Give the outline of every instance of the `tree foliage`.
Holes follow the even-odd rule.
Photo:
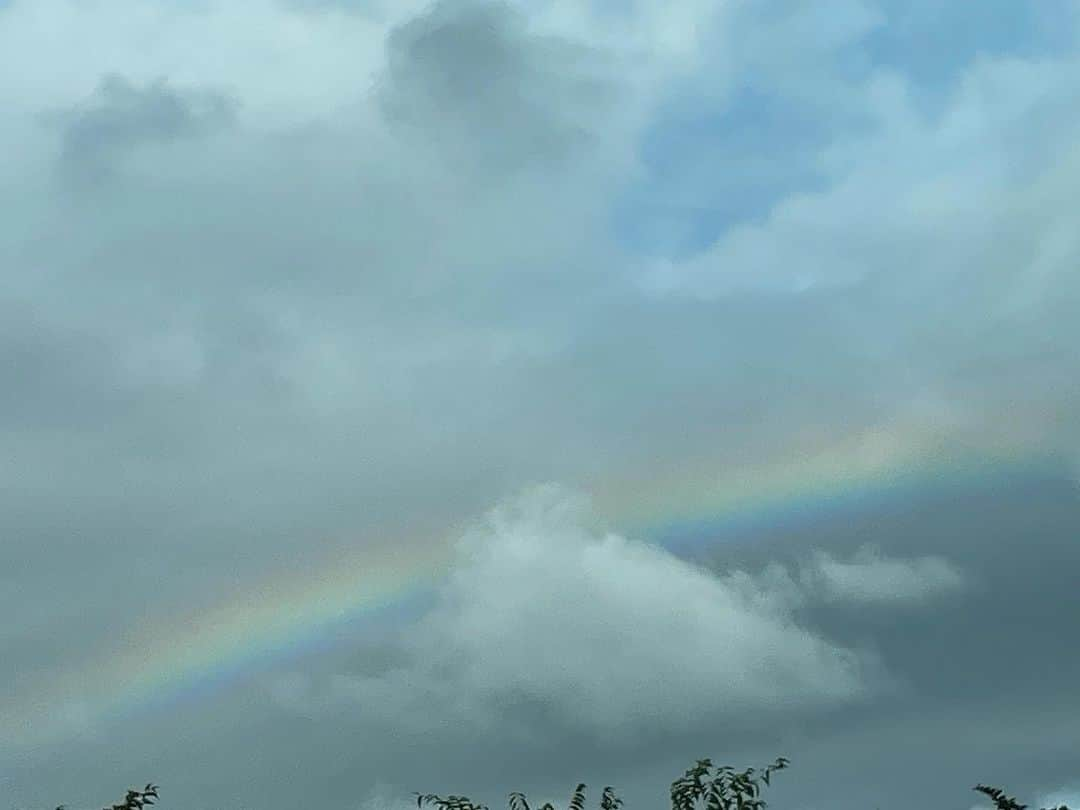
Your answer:
[[[780,757],[759,772],[753,768],[737,771],[728,765],[715,767],[709,758],[699,760],[670,785],[671,810],[765,810],[767,803],[761,796],[762,786],[769,787],[772,774],[788,767],[788,758]],[[486,805],[474,803],[466,796],[414,793],[418,809],[430,804],[439,810],[490,810]],[[145,788],[128,790],[124,801],[102,810],[145,810],[158,800],[158,786],[148,783]],[[1028,805],[1020,804],[999,788],[978,784],[972,789],[989,797],[997,810],[1028,810]],[[603,787],[599,803],[601,810],[621,810],[623,803],[611,786]],[[579,783],[571,794],[566,810],[585,810],[587,785]],[[533,810],[522,792],[510,792],[508,804],[509,810]],[[546,803],[537,810],[557,810],[551,803]],[[1066,805],[1042,810],[1070,810]],[[67,810],[63,804],[55,810]]]

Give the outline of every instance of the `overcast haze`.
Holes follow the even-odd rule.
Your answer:
[[[133,784],[160,783],[163,809],[406,808],[412,791],[463,794],[501,808],[512,789],[563,806],[575,784],[614,785],[630,810],[665,806],[669,783],[702,756],[741,768],[791,758],[765,797],[779,810],[894,808],[981,808],[975,782],[999,785],[1028,805],[1080,804],[1080,235],[1080,3],[870,1],[446,0],[0,0],[0,808],[100,808]]]

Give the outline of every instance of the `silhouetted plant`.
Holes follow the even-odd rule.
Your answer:
[[[608,786],[603,789],[601,800],[601,810],[619,810],[624,802],[621,798],[616,798],[612,787]]]
[[[786,768],[790,760],[780,757],[754,777],[755,768],[736,771],[728,765],[714,768],[709,758],[699,760],[671,785],[672,810],[699,810],[699,804],[703,804],[702,810],[764,810],[768,803],[760,797],[761,785],[769,786],[772,773]],[[441,797],[436,794],[415,793],[418,809],[425,804],[433,805],[440,810],[489,810],[486,805],[476,804],[466,797],[453,795]],[[143,790],[129,790],[123,803],[113,805],[102,810],[144,810],[158,800],[158,786],[148,783]],[[999,788],[978,784],[972,789],[989,797],[994,803],[996,810],[1027,810],[1028,806],[1019,803]],[[600,810],[621,810],[624,801],[616,796],[612,787],[608,786],[603,789],[600,801]],[[580,782],[572,793],[567,810],[584,810],[586,785]],[[524,793],[512,791],[509,795],[509,810],[531,810]],[[546,803],[538,810],[557,810],[550,803]],[[1070,810],[1065,804],[1048,810]],[[63,804],[55,810],[67,810]]]
[[[112,805],[111,808],[105,808],[102,810],[143,810],[143,808],[154,804],[158,796],[158,789],[156,785],[148,783],[143,790],[128,789],[124,802],[119,804]]]
[[[762,784],[769,787],[772,773],[787,768],[790,759],[779,757],[756,776],[754,768],[737,771],[727,765],[714,768],[710,758],[699,760],[671,785],[672,810],[729,810],[764,810],[768,803],[760,797]],[[441,810],[489,810],[486,806],[473,804],[468,798],[460,796],[442,798],[435,794],[417,794],[417,807],[431,803]],[[1019,804],[999,789],[979,784],[973,789],[990,797],[994,802],[997,810],[1027,810],[1027,805]],[[601,810],[620,810],[624,800],[615,796],[613,788],[605,786],[600,803]],[[584,810],[586,784],[579,784],[573,793],[567,810]],[[509,795],[509,810],[531,810],[524,793],[512,791]],[[555,810],[550,803],[546,803],[538,810]],[[1070,810],[1066,805],[1055,808],[1047,808],[1043,810]]]
[[[767,802],[759,797],[761,786],[758,778],[753,777],[754,767],[738,772],[728,766],[722,766],[715,769],[715,774],[710,781],[704,781],[713,765],[710,759],[702,759],[685,772],[684,776],[671,785],[672,810],[695,810],[697,803],[703,800],[706,810],[761,810],[767,806]],[[782,757],[763,770],[760,780],[767,786],[770,781],[771,773],[785,768],[790,760]]]
[[[473,804],[468,798],[460,796],[451,795],[445,798],[440,797],[434,794],[422,794],[416,793],[418,808],[425,804],[434,804],[441,810],[488,810],[486,805]],[[526,805],[524,810],[529,810]]]
[[[997,810],[1026,810],[1027,805],[1017,803],[1015,799],[1007,796],[1003,790],[985,785],[979,784],[972,789],[988,796],[993,800]],[[1049,808],[1043,810],[1069,810],[1068,806],[1062,805],[1057,808]]]
[[[109,807],[103,808],[103,810],[141,810],[154,804],[158,797],[158,786],[148,783],[142,790],[134,789],[128,790],[122,803],[114,804]],[[68,810],[67,805],[60,804],[54,810]]]
[[[600,805],[602,810],[619,810],[623,804],[622,799],[617,798],[612,787],[608,786],[603,789]],[[583,810],[585,798],[586,785],[582,783],[577,785],[571,797],[569,804],[569,810]],[[509,796],[509,810],[531,810],[524,794],[520,792],[511,792]],[[538,810],[556,810],[550,803],[546,803]],[[421,800],[433,798],[429,795],[418,800],[418,806]]]
[[[704,810],[763,810],[767,803],[759,797],[762,783],[769,785],[771,774],[786,767],[789,761],[782,757],[764,769],[759,777],[754,777],[755,769],[751,768],[738,772],[727,766],[717,768],[714,775],[709,779],[712,762],[708,759],[699,760],[679,779],[671,784],[672,810],[695,810],[698,802],[704,799]],[[444,798],[434,794],[415,793],[418,808],[425,804],[435,805],[440,810],[488,810],[487,806],[474,804],[466,797],[452,795]],[[612,786],[607,786],[601,791],[600,810],[620,810],[624,801],[617,797]],[[574,790],[569,802],[568,810],[584,810],[586,785],[580,782]],[[520,792],[511,792],[508,803],[510,810],[531,810],[525,795]],[[538,810],[556,810],[550,803],[546,803]]]

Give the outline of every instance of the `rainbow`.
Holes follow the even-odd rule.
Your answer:
[[[12,729],[16,737],[29,744],[71,736],[73,728],[89,728],[182,701],[199,699],[280,663],[331,649],[366,624],[380,623],[429,597],[452,563],[453,545],[442,540],[412,538],[412,542],[377,549],[365,548],[331,562],[306,577],[292,572],[260,585],[208,611],[143,628],[99,660],[89,662],[9,709],[0,702],[0,727]],[[659,544],[679,554],[773,523],[809,521],[819,516],[903,498],[919,487],[960,487],[993,479],[1060,469],[1057,458],[1026,440],[973,447],[950,441],[924,427],[893,425],[818,444],[728,476],[710,476],[704,468],[649,481],[606,485],[593,500],[600,515],[625,534]]]

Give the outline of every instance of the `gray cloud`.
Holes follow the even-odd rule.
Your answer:
[[[698,729],[643,724],[636,734],[597,738],[582,732],[583,717],[564,718],[545,700],[465,689],[464,673],[489,671],[484,660],[444,658],[448,643],[432,632],[425,645],[401,646],[409,624],[381,639],[358,640],[347,657],[286,667],[268,681],[278,695],[244,686],[220,698],[189,706],[184,715],[128,728],[131,751],[76,748],[80,761],[115,764],[108,780],[85,769],[70,772],[52,793],[108,796],[116,774],[133,780],[155,768],[176,802],[198,802],[217,789],[227,804],[295,802],[314,784],[345,802],[362,800],[366,785],[382,784],[384,796],[406,797],[412,789],[464,793],[497,806],[511,788],[560,797],[580,778],[592,785],[615,784],[634,806],[664,800],[663,788],[696,757],[707,755],[737,764],[763,762],[780,753],[793,757],[796,765],[768,791],[776,805],[823,806],[834,793],[837,770],[854,770],[845,787],[852,803],[880,802],[904,788],[907,767],[919,768],[928,804],[944,807],[971,799],[970,784],[996,779],[1024,799],[1070,781],[1076,730],[1069,713],[1078,658],[1060,646],[1062,633],[1076,618],[1061,612],[1071,585],[1079,500],[1061,498],[1070,485],[1032,479],[942,494],[930,491],[884,509],[843,516],[816,526],[793,526],[782,536],[758,532],[715,554],[716,583],[752,584],[775,613],[839,648],[871,648],[906,687],[882,700],[857,700],[803,710],[785,701],[753,719],[741,719],[717,698],[718,715],[701,714]],[[794,613],[765,562],[776,561],[797,569],[809,546],[827,543],[836,559],[850,559],[871,527],[882,544],[881,558],[934,551],[962,562],[974,586],[949,597],[947,610],[895,611],[892,604],[804,601]],[[490,524],[480,532],[460,572],[464,583],[480,564],[475,551],[499,549]],[[990,666],[1005,639],[1020,661],[1054,661],[1047,667]],[[1000,552],[1017,536],[1026,540],[1030,563]],[[603,548],[603,534],[583,526],[586,548]],[[257,755],[241,760],[228,753],[257,739]],[[544,559],[546,546],[537,539],[516,546]],[[430,628],[452,626],[454,614],[434,612]],[[466,604],[483,605],[485,591],[458,592]],[[757,571],[763,575],[727,580],[732,571]],[[320,757],[302,766],[303,752],[313,746]],[[478,714],[465,713],[462,699],[471,694]],[[591,626],[587,605],[572,622]],[[522,596],[550,588],[538,580]],[[643,687],[662,690],[664,680],[656,677]],[[511,583],[496,583],[498,592],[512,591]],[[534,601],[538,610],[558,601]],[[1044,571],[1061,571],[1051,582]]]
[[[317,578],[321,561],[415,542],[450,544],[462,522],[538,480],[593,494],[615,537],[636,538],[634,520],[675,517],[730,485],[742,493],[789,466],[808,481],[826,457],[845,481],[907,456],[1074,454],[1079,446],[1072,193],[1076,184],[1074,19],[1055,4],[1009,11],[1007,32],[980,18],[948,52],[912,49],[910,35],[946,25],[933,6],[847,1],[824,21],[810,5],[688,3],[386,6],[204,3],[84,6],[39,0],[6,6],[0,36],[1,147],[20,159],[0,162],[0,708],[86,726],[77,693],[40,703],[43,685],[78,675],[143,630],[204,611],[284,577]],[[510,788],[561,797],[577,778],[625,787],[633,803],[663,802],[665,784],[699,755],[756,763],[787,752],[798,760],[775,805],[832,806],[829,779],[847,767],[850,807],[898,794],[916,769],[949,807],[972,799],[968,784],[996,777],[1024,797],[1076,783],[1072,649],[1077,490],[1062,471],[959,493],[948,482],[852,516],[719,532],[715,573],[547,513],[479,530],[478,550],[425,621],[349,630],[334,649],[260,667],[249,681],[183,702],[34,746],[0,726],[4,786],[21,803],[113,801],[117,782],[160,779],[180,807],[222,790],[220,806],[294,807],[318,795],[334,807],[417,789],[471,791],[501,806]],[[697,626],[673,596],[696,593],[701,614],[739,656],[701,655],[669,674],[648,642],[670,651]],[[525,649],[570,626],[581,631],[567,664]],[[722,703],[712,681],[730,677],[743,706],[767,707],[760,725]],[[879,680],[851,675],[852,650],[880,660]],[[986,666],[987,651],[1005,647],[1034,666]],[[601,654],[608,627],[624,642],[609,654],[634,668],[611,668]],[[691,723],[696,703],[712,706],[723,727]],[[756,673],[751,662],[773,661],[791,689]],[[641,587],[635,594],[588,565],[592,560]],[[668,680],[681,688],[637,704]],[[538,565],[552,575],[513,583]],[[890,677],[904,688],[872,693]]]
[[[814,555],[812,568],[802,571],[803,581],[813,583],[830,599],[844,599],[862,602],[884,601],[888,602],[921,601],[944,592],[952,591],[964,583],[961,574],[945,560],[939,557],[925,557],[909,561],[884,559],[871,547],[862,547],[851,562],[837,561],[825,552],[819,552]]]
[[[464,156],[480,161],[486,172],[496,172],[502,181],[508,174],[527,168],[551,168],[594,139],[593,130],[604,125],[605,113],[610,114],[617,86],[597,69],[605,67],[585,45],[562,39],[529,33],[524,15],[508,4],[476,3],[456,4],[442,3],[392,32],[388,42],[388,70],[380,104],[402,135],[437,141],[457,160]]]
[[[215,132],[234,121],[236,101],[217,91],[176,89],[163,79],[140,87],[120,75],[108,75],[102,79],[92,98],[77,108],[51,116],[62,126],[62,165],[67,176],[76,183],[101,182],[116,172],[116,163],[143,145],[166,144]]]
[[[872,658],[834,646],[794,623],[784,594],[746,574],[716,578],[654,548],[612,534],[595,536],[585,528],[581,503],[555,487],[528,493],[498,510],[463,543],[458,564],[428,617],[407,641],[413,663],[375,676],[331,680],[326,691],[333,711],[342,697],[365,711],[377,710],[388,728],[414,727],[417,733],[455,722],[492,735],[508,730],[503,712],[516,705],[533,705],[558,727],[574,727],[599,740],[622,734],[691,730],[725,717],[760,716],[782,700],[786,714],[866,697],[891,686]],[[287,702],[308,692],[302,683],[287,679],[278,692]]]

